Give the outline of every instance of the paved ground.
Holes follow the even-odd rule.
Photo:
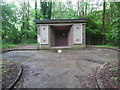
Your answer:
[[[15,87],[22,88],[24,87],[29,88],[87,88],[85,87],[93,88],[97,87],[97,84],[95,79],[94,72],[95,68],[104,63],[110,61],[118,60],[118,52],[116,51],[101,49],[95,49],[91,50],[63,50],[61,57],[60,54],[56,53],[56,51],[49,50],[23,51],[14,51],[8,52],[3,54],[3,58],[6,59],[19,62],[23,65],[23,74],[20,80]]]

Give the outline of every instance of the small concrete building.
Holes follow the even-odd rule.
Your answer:
[[[41,47],[41,48],[62,47],[70,47],[68,48],[73,47],[85,47],[86,43],[85,36],[86,38],[85,34],[86,35],[85,33],[86,29],[86,24],[87,20],[85,19],[63,19],[55,20],[57,19],[53,20],[53,19],[51,20],[34,20],[34,21],[37,25],[37,40],[39,48]]]

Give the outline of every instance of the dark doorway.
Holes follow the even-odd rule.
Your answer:
[[[68,30],[55,30],[55,46],[68,46]]]

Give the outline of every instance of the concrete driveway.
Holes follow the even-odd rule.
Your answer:
[[[93,88],[97,87],[97,85],[94,72],[95,68],[106,62],[118,60],[118,53],[117,51],[102,49],[93,49],[91,50],[63,50],[63,52],[61,56],[55,51],[49,50],[23,51],[14,51],[8,52],[3,54],[3,58],[6,59],[19,62],[23,65],[23,73],[21,78],[15,87],[20,88],[62,88]]]

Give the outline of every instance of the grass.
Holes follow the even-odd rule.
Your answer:
[[[4,42],[2,44],[2,49],[16,47],[22,45],[37,45],[37,43],[20,43],[16,44]],[[103,47],[114,48],[118,48],[118,46],[106,45],[92,45],[95,47]],[[72,49],[84,49],[84,47],[72,47]],[[41,49],[50,49],[48,48],[38,48]]]
[[[21,43],[17,44],[7,43],[2,43],[2,49],[15,47],[17,46],[24,45],[37,45],[37,43]]]
[[[7,43],[3,44],[2,45],[3,50],[5,48],[12,47],[16,47],[18,45],[14,44],[5,44]]]
[[[114,48],[118,48],[118,46],[106,45],[92,45],[95,47],[103,47]]]

